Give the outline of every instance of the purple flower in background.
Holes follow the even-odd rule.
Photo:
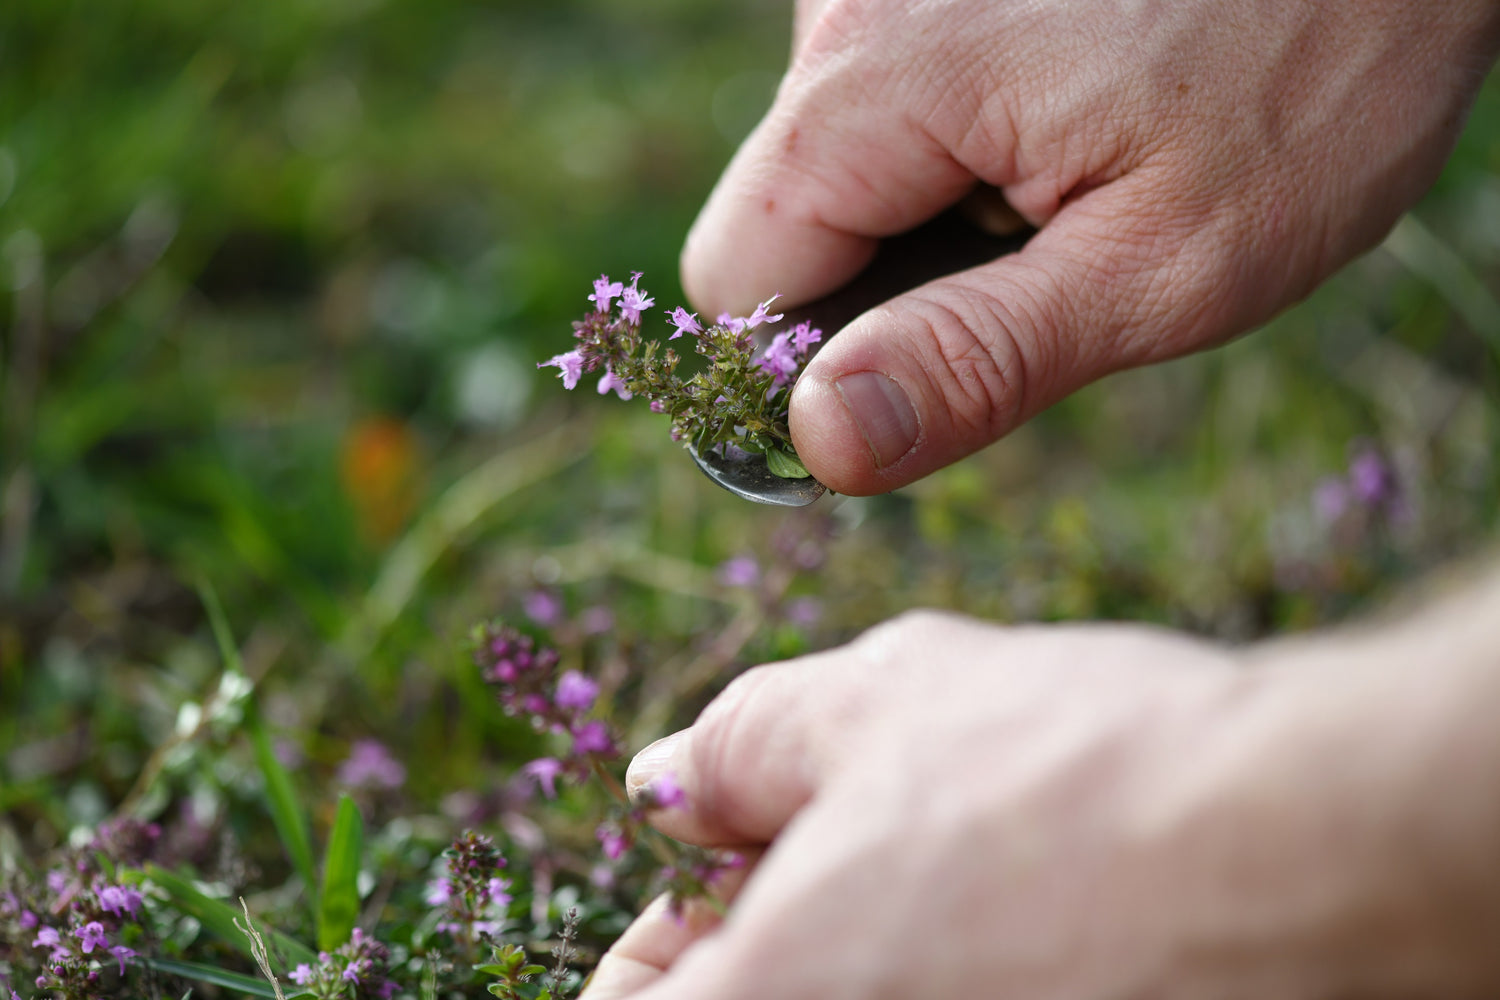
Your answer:
[[[754,557],[749,555],[739,555],[727,560],[718,567],[717,577],[720,583],[726,586],[744,588],[754,587],[760,581],[760,568]]]
[[[546,627],[556,626],[562,619],[564,610],[562,601],[554,592],[544,589],[536,589],[527,593],[523,599],[523,611],[536,624]]]
[[[546,361],[538,363],[537,368],[552,366],[558,367],[565,389],[572,390],[577,386],[585,367],[585,360],[581,350],[576,349],[565,353],[557,355]]]
[[[597,683],[579,671],[570,670],[564,673],[559,680],[554,698],[554,702],[557,706],[566,710],[585,712],[592,707],[599,690]]]
[[[585,634],[596,635],[607,633],[615,627],[615,615],[609,607],[602,605],[594,605],[584,610],[582,617],[582,627]]]
[[[623,829],[612,823],[607,823],[599,826],[596,831],[596,837],[606,857],[612,861],[618,860],[626,851],[631,844]]]
[[[600,379],[598,385],[598,392],[602,395],[613,389],[621,400],[628,400],[634,397],[628,389],[624,380],[615,375],[612,370],[606,369],[605,373]]]
[[[56,949],[61,947],[60,933],[54,928],[44,925],[39,930],[31,946],[35,948],[51,948]]]
[[[598,719],[585,722],[572,731],[573,741],[573,753],[580,756],[593,754],[602,755],[612,755],[615,750],[614,744],[604,723]]]
[[[702,327],[697,318],[696,314],[689,314],[684,307],[678,306],[670,316],[670,320],[676,328],[674,333],[667,339],[671,340],[676,339],[685,333],[696,335],[702,332]]]
[[[289,977],[300,986],[306,986],[314,979],[314,972],[311,966],[307,963],[300,963],[289,973]]]
[[[594,293],[588,296],[589,301],[594,302],[598,311],[608,313],[613,298],[621,295],[623,287],[622,282],[611,282],[606,274],[601,276],[593,282]]]
[[[620,308],[622,317],[629,323],[633,325],[640,324],[640,313],[654,304],[654,299],[650,298],[645,292],[639,290],[637,286],[642,272],[633,272],[630,286],[622,290]]]
[[[405,766],[395,759],[380,741],[372,739],[364,739],[354,742],[349,756],[338,769],[337,780],[348,788],[374,788],[395,789],[404,785],[407,774]]]
[[[565,772],[565,765],[555,758],[543,757],[530,762],[521,768],[521,773],[535,782],[546,798],[556,798],[556,779]]]
[[[121,885],[113,885],[100,888],[97,893],[100,908],[118,917],[129,915],[133,917],[137,913],[142,901],[142,895],[132,887]]]
[[[1365,447],[1351,460],[1348,473],[1349,484],[1356,498],[1367,506],[1376,507],[1387,505],[1395,496],[1397,485],[1394,471],[1382,454],[1372,447]]]
[[[798,597],[788,602],[785,608],[785,617],[788,622],[805,628],[815,626],[822,617],[823,609],[821,602],[817,599],[812,597]]]

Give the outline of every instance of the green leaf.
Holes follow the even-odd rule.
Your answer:
[[[793,479],[807,478],[811,475],[796,455],[784,449],[776,448],[767,448],[766,457],[768,467],[772,473],[782,478]]]
[[[153,970],[182,978],[217,986],[251,996],[273,998],[277,995],[269,982],[263,979],[228,971],[209,965],[165,959],[146,959],[142,963]]]
[[[267,807],[289,859],[312,899],[312,913],[317,914],[317,883],[307,818],[297,798],[290,774],[276,756],[267,732],[257,710],[252,709],[247,720],[247,726],[263,781]]]
[[[332,951],[347,941],[356,922],[360,903],[357,882],[362,851],[363,825],[358,808],[348,795],[341,795],[334,824],[325,852],[323,876],[318,913],[317,941],[321,950]]]
[[[235,923],[237,918],[242,919],[241,913],[223,901],[208,896],[200,891],[187,879],[154,864],[147,864],[143,873],[152,881],[161,887],[177,910],[194,918],[205,928],[253,960],[250,940]],[[316,957],[313,951],[294,939],[271,929],[265,936],[279,957],[291,964],[316,962]]]
[[[747,436],[737,439],[733,442],[734,446],[748,453],[763,453],[769,451],[766,446],[753,436]]]

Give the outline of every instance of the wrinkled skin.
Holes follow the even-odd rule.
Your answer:
[[[1500,678],[1492,652],[1500,627],[1500,587],[1490,587],[1485,600],[1395,632],[1231,652],[1170,632],[1120,625],[1005,628],[932,612],[903,616],[836,650],[754,670],[732,683],[690,729],[639,754],[627,780],[636,788],[664,769],[676,773],[692,807],[658,814],[661,829],[696,844],[769,845],[720,927],[702,913],[678,924],[657,903],[630,928],[600,966],[586,1000],[917,997],[1120,998],[1149,997],[1488,997],[1500,994],[1500,874],[1492,860],[1500,825],[1500,731],[1492,722]]]
[[[1016,211],[1043,229],[1023,251],[921,287],[863,315],[833,338],[800,381],[790,411],[794,443],[807,468],[836,492],[859,495],[890,491],[982,447],[1071,391],[1109,372],[1217,344],[1266,320],[1379,239],[1436,177],[1500,41],[1500,6],[1489,0],[904,0],[806,0],[798,4],[793,58],[770,113],[739,150],[696,222],[681,258],[684,287],[704,312],[743,311],[776,290],[788,309],[838,288],[867,262],[879,238],[906,230],[960,199],[979,181],[1000,188]]]

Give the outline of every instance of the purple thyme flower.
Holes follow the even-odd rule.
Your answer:
[[[813,345],[819,343],[822,337],[821,330],[813,327],[809,321],[804,321],[796,326],[790,331],[793,347],[799,355],[805,356]]]
[[[584,610],[582,617],[582,626],[585,633],[591,635],[599,635],[611,631],[615,625],[615,616],[609,607],[602,605],[594,605]]]
[[[645,292],[639,290],[637,286],[642,272],[633,272],[630,286],[621,293],[620,311],[623,318],[632,325],[639,325],[641,312],[654,304],[654,299],[650,298]]]
[[[717,576],[720,583],[728,587],[747,588],[753,587],[760,581],[760,568],[754,557],[749,555],[739,555],[727,560],[719,566]]]
[[[597,683],[579,671],[571,670],[564,673],[559,680],[553,702],[560,708],[578,712],[586,712],[591,708],[597,696],[599,688]]]
[[[678,306],[669,317],[675,328],[675,332],[667,339],[674,340],[686,333],[696,335],[702,332],[702,327],[698,320],[697,315],[688,313],[684,307]]]
[[[753,329],[764,323],[774,323],[780,321],[785,314],[768,315],[768,307],[781,295],[777,293],[767,300],[759,304],[749,317],[745,319],[745,328]]]
[[[604,375],[600,379],[598,385],[598,392],[602,395],[613,389],[621,400],[630,400],[634,396],[628,389],[625,381],[619,377],[611,370],[606,368]]]
[[[616,748],[606,726],[602,721],[596,719],[587,721],[573,729],[573,753],[578,756],[595,755],[609,756],[614,754]]]
[[[123,976],[125,971],[125,967],[127,960],[135,957],[137,953],[132,949],[123,945],[118,945],[110,948],[110,953],[115,956],[119,964],[119,974]]]
[[[606,857],[612,861],[617,861],[629,849],[630,841],[624,830],[614,823],[603,823],[596,830],[596,836]]]
[[[1348,473],[1349,484],[1354,494],[1361,502],[1370,507],[1384,506],[1392,500],[1396,491],[1396,480],[1394,471],[1379,451],[1372,447],[1364,447],[1350,462]]]
[[[561,599],[553,592],[545,589],[536,589],[527,593],[523,599],[523,611],[536,624],[546,627],[556,626],[562,619],[564,610]]]
[[[289,974],[289,978],[300,986],[305,986],[312,982],[314,978],[314,969],[307,963],[299,963],[293,971]]]
[[[661,809],[671,809],[686,808],[688,801],[687,795],[672,772],[663,772],[653,779],[645,788],[646,796],[650,803],[646,808]]]
[[[61,947],[61,937],[59,931],[49,926],[42,925],[31,945],[35,948],[48,948],[57,949]]]
[[[793,599],[786,604],[784,614],[787,621],[793,624],[806,628],[816,625],[821,618],[823,610],[822,604],[817,598],[804,596]]]
[[[83,954],[90,954],[96,947],[105,951],[109,946],[102,923],[98,921],[92,921],[75,931],[75,935],[80,939]]]
[[[716,320],[717,325],[724,327],[734,334],[739,334],[749,330],[748,319],[743,317],[735,317],[726,311],[719,314]]]
[[[585,367],[585,360],[581,350],[576,349],[565,353],[557,355],[546,361],[537,364],[538,368],[550,366],[558,367],[565,389],[572,390],[577,386]]]
[[[407,775],[406,767],[395,759],[380,741],[373,739],[362,739],[354,742],[349,756],[340,766],[337,777],[339,782],[348,788],[395,789],[404,785]]]
[[[132,887],[121,885],[108,885],[96,890],[100,908],[118,917],[135,916],[142,902],[142,895]]]
[[[588,296],[588,300],[594,302],[598,311],[605,313],[609,312],[612,299],[621,295],[623,287],[622,282],[611,282],[605,274],[593,282],[594,293]]]
[[[776,335],[764,352],[755,362],[761,368],[774,376],[776,386],[788,385],[798,369],[799,361],[786,331]]]
[[[556,779],[565,772],[565,765],[555,758],[543,757],[529,762],[520,769],[522,774],[534,781],[545,797],[551,799],[556,797]]]

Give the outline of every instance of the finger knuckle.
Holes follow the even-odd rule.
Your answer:
[[[960,433],[987,441],[1016,425],[1026,413],[1034,359],[1028,356],[1020,331],[1041,328],[1043,308],[1033,297],[1018,297],[1003,301],[985,292],[958,286],[939,296],[914,296],[910,313],[914,323],[912,335],[925,341],[929,375],[939,396],[944,399]]]

